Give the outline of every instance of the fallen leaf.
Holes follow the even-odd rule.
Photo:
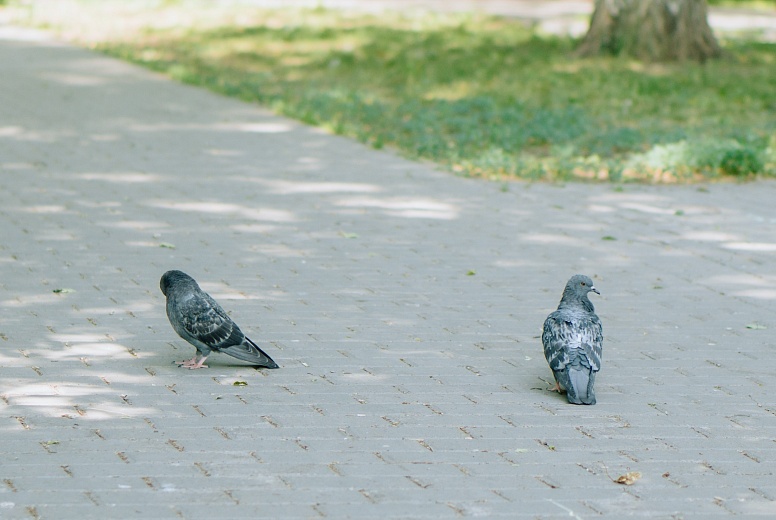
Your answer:
[[[159,247],[162,248],[175,249],[176,247],[175,245],[170,243],[163,242],[159,244]]]
[[[748,329],[759,330],[763,330],[767,329],[767,327],[763,325],[756,323],[751,323],[746,325],[747,330]]]
[[[621,484],[629,486],[634,484],[634,483],[641,478],[642,474],[639,472],[629,472],[620,476],[613,481],[616,483]]]
[[[71,293],[77,292],[73,289],[67,288],[57,288],[59,289],[55,289],[51,292],[58,294],[62,294]]]
[[[555,451],[556,449],[557,448],[553,445],[551,445],[544,441],[543,440],[537,439],[538,443],[545,447],[549,450],[551,451]]]
[[[246,386],[249,384],[245,381],[235,381],[234,383],[233,381],[233,386]]]
[[[615,241],[617,240],[616,237],[608,235],[606,236],[604,236],[600,239],[607,241]]]
[[[476,275],[476,271],[472,270],[468,270],[466,274],[468,276],[472,276]]]
[[[355,233],[352,233],[341,231],[338,233],[343,237],[347,239],[353,239],[358,238],[359,235]]]

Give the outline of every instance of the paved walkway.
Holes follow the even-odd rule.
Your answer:
[[[5,28],[0,33],[0,368],[0,519],[73,518],[331,518],[668,518],[769,517],[776,515],[776,314],[776,182],[677,187],[508,185],[461,179],[270,114],[260,108],[177,84],[127,64]],[[593,275],[603,295],[594,300],[605,330],[605,361],[594,407],[576,407],[544,389],[550,377],[537,337],[544,317],[556,306],[564,281],[577,271]],[[194,275],[283,368],[260,372],[215,355],[210,370],[186,371],[171,364],[193,353],[167,324],[157,280],[170,267]],[[628,488],[611,480],[629,471],[641,471],[641,479]]]

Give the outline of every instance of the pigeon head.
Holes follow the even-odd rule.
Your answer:
[[[196,286],[195,280],[184,272],[177,270],[171,270],[164,273],[160,281],[160,288],[162,293],[167,296],[169,290],[173,285],[184,284],[193,284]]]
[[[577,274],[570,278],[566,286],[564,293],[571,293],[580,297],[585,296],[591,291],[600,295],[600,292],[596,289],[592,280],[588,276]]]
[[[565,287],[561,301],[561,306],[576,305],[580,302],[588,310],[593,311],[593,306],[588,297],[588,293],[592,291],[600,295],[600,293],[595,287],[593,282],[588,276],[577,274],[570,278]]]

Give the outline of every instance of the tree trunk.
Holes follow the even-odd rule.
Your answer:
[[[721,50],[708,24],[706,0],[596,0],[595,7],[588,32],[577,50],[577,55],[584,56],[603,54],[626,55],[648,62],[686,60],[703,61],[721,56]]]

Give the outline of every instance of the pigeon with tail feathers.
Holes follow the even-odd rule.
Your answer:
[[[278,368],[277,364],[251,340],[245,336],[238,326],[212,297],[201,289],[193,278],[181,271],[173,270],[165,272],[160,281],[161,292],[166,296],[166,310],[168,318],[173,328],[180,337],[196,347],[197,351],[192,359],[178,362],[178,365],[191,369],[208,368],[204,363],[212,352],[220,352],[250,363],[255,366],[270,368]]]
[[[555,377],[556,385],[552,390],[566,393],[569,404],[595,405],[596,401],[594,390],[595,377],[601,366],[603,337],[601,321],[595,313],[593,304],[588,297],[589,292],[600,294],[589,277],[582,275],[575,275],[567,282],[558,309],[550,314],[544,323],[542,338],[545,356]]]

